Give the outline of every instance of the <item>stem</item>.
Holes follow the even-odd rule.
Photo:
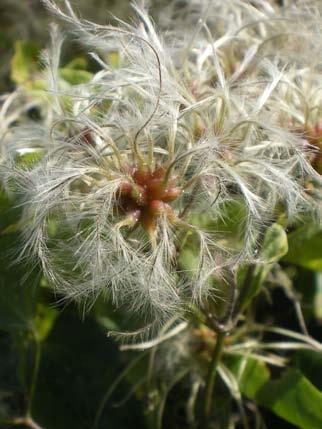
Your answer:
[[[217,341],[213,353],[212,359],[209,366],[207,379],[206,384],[204,400],[203,406],[202,425],[199,429],[206,429],[208,425],[209,416],[212,403],[212,399],[215,382],[217,370],[218,365],[223,351],[224,341],[226,333],[224,332],[219,332],[217,336]]]
[[[28,398],[27,413],[27,417],[31,419],[31,410],[36,386],[37,382],[40,363],[41,353],[41,346],[40,342],[36,336],[35,337],[35,358],[32,376],[30,388]]]
[[[253,277],[256,266],[256,264],[253,264],[248,267],[245,277],[245,278],[240,288],[239,294],[237,300],[234,311],[233,316],[237,318],[238,315],[243,309],[244,302],[247,297],[248,293]]]

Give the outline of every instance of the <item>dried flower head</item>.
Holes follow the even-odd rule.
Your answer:
[[[174,314],[182,317],[191,303],[202,306],[207,299],[216,295],[215,278],[235,271],[240,264],[256,259],[256,242],[263,228],[283,211],[292,220],[313,204],[304,188],[305,178],[316,174],[307,161],[307,149],[298,135],[285,127],[281,120],[283,108],[278,93],[288,84],[289,66],[269,49],[266,57],[261,49],[284,20],[273,15],[274,9],[266,2],[257,1],[252,5],[241,1],[219,2],[222,12],[216,19],[215,7],[190,9],[195,2],[189,3],[187,21],[199,19],[191,37],[184,36],[181,27],[177,32],[172,21],[169,42],[167,32],[161,38],[144,9],[134,6],[138,19],[138,23],[103,26],[78,18],[66,0],[64,10],[51,1],[45,0],[47,7],[70,25],[82,43],[96,51],[91,54],[100,68],[88,82],[66,88],[57,87],[61,39],[58,32],[54,32],[52,49],[46,61],[50,74],[54,119],[44,137],[47,154],[29,170],[12,167],[10,174],[24,198],[24,255],[40,260],[46,277],[67,297],[92,300],[102,293],[110,297],[116,305],[126,305],[129,310],[140,313],[154,326],[162,323]],[[224,223],[229,221],[231,204],[239,207],[236,236],[226,229]],[[181,261],[182,251],[189,246],[193,262],[187,267]],[[30,129],[27,138],[32,139],[33,133]]]

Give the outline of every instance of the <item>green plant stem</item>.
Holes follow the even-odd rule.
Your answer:
[[[41,355],[41,346],[40,342],[36,336],[35,337],[35,357],[33,370],[30,388],[28,398],[27,411],[26,415],[28,416],[26,417],[31,417],[31,411],[37,382],[39,370]]]
[[[217,371],[218,366],[220,359],[224,346],[224,341],[226,334],[225,332],[218,332],[217,338],[211,361],[209,366],[204,398],[202,413],[202,425],[199,429],[206,429],[208,425],[210,413],[212,402],[213,393]]]
[[[238,317],[239,313],[244,310],[243,306],[244,306],[245,299],[247,298],[250,286],[251,286],[252,281],[256,267],[256,264],[253,264],[248,267],[245,278],[241,286],[235,306],[234,310],[233,315],[234,318]]]

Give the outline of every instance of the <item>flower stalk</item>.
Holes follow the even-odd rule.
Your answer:
[[[226,332],[218,332],[217,334],[216,343],[213,352],[211,361],[209,365],[205,389],[202,411],[202,416],[200,429],[207,429],[209,422],[213,400],[213,395],[215,384],[218,366],[223,352],[224,346],[224,341],[226,336]]]

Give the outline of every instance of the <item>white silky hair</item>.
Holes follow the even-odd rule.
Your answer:
[[[283,204],[289,219],[294,220],[313,205],[313,201],[305,191],[305,178],[320,180],[307,160],[307,149],[303,149],[303,138],[288,130],[281,118],[284,114],[301,119],[300,104],[292,101],[296,96],[281,101],[281,94],[294,90],[296,74],[306,79],[306,72],[300,73],[297,62],[294,70],[285,61],[287,48],[274,57],[267,41],[284,22],[269,3],[258,0],[254,6],[237,0],[209,3],[211,7],[200,8],[195,2],[187,3],[185,18],[199,21],[192,38],[185,38],[180,27],[176,32],[172,21],[168,33],[159,34],[145,10],[134,6],[139,21],[133,24],[99,25],[77,17],[68,1],[60,8],[54,1],[42,0],[49,9],[68,24],[79,40],[92,50],[90,54],[101,68],[88,83],[72,86],[61,85],[59,79],[59,60],[63,38],[56,26],[52,27],[52,46],[42,57],[51,98],[51,118],[34,128],[30,122],[10,131],[12,137],[6,147],[6,158],[12,160],[9,171],[6,167],[2,176],[15,181],[15,189],[22,197],[24,233],[22,255],[28,259],[39,260],[45,274],[61,293],[72,299],[92,301],[103,293],[118,306],[126,306],[128,311],[140,314],[149,325],[159,326],[175,315],[183,316],[190,303],[201,307],[218,293],[212,280],[215,274],[224,277],[226,271],[235,271],[240,264],[256,261],[258,235],[275,219],[278,205]],[[163,214],[157,218],[154,237],[149,237],[140,226],[134,227],[131,218],[122,218],[116,210],[121,183],[133,180],[124,167],[132,162],[146,164],[152,172],[156,167],[166,166],[168,175],[183,192],[172,205],[174,220]],[[192,217],[207,213],[215,218],[225,217],[224,208],[232,201],[242,202],[246,210],[240,222],[242,248],[236,248],[227,241],[223,231],[210,230],[194,223]],[[195,237],[198,262],[189,274],[178,266],[179,243],[188,232]],[[23,170],[14,164],[14,154],[21,148],[33,147],[40,142],[45,154],[37,164]],[[229,64],[229,45],[241,47],[233,71]],[[118,67],[112,67],[109,55],[114,52],[118,55]],[[90,132],[92,143],[87,145],[83,140],[85,132]],[[69,99],[69,109],[64,106],[64,97]],[[218,18],[214,13],[213,5],[218,5]]]

